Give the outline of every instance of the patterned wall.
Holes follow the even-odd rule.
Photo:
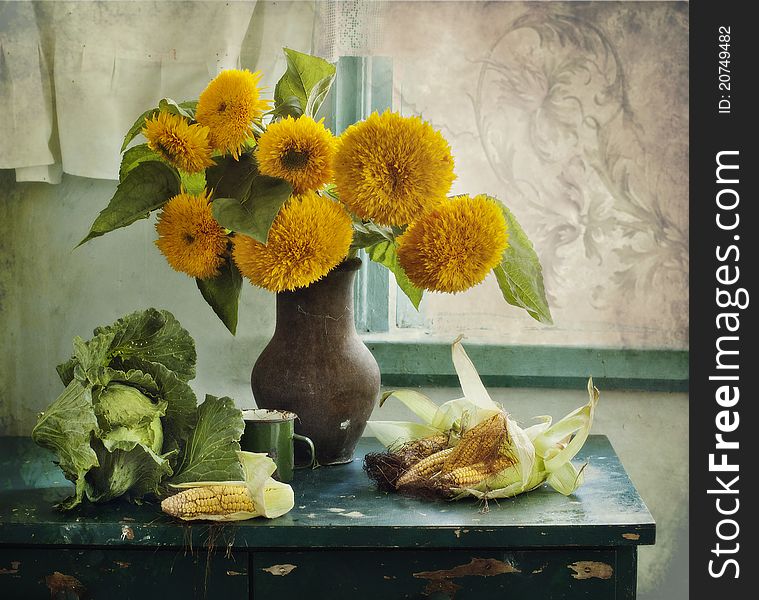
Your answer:
[[[438,334],[462,330],[477,338],[497,338],[510,343],[685,348],[688,340],[688,6],[680,2],[395,2],[387,4],[384,51],[395,58],[396,108],[422,115],[445,133],[453,148],[458,178],[453,192],[492,193],[508,203],[534,242],[542,262],[555,325],[546,329],[501,301],[494,280],[458,296],[429,295],[418,315],[401,298],[397,317],[400,326],[418,326]]]

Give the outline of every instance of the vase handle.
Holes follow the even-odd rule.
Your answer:
[[[299,469],[313,467],[315,466],[315,450],[314,445],[311,439],[305,436],[298,434],[293,434],[293,440],[303,442],[309,448],[310,459],[308,463],[303,465],[295,465],[294,468]]]

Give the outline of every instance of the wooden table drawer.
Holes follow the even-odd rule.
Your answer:
[[[207,598],[223,598],[227,600],[248,599],[248,554],[237,551],[226,557],[218,548],[209,556],[203,548],[192,553],[181,550],[145,549],[133,550],[111,549],[1,548],[0,553],[0,596],[4,600],[49,600],[53,598],[72,600],[79,598],[90,600],[157,600]]]
[[[365,600],[407,598],[474,600],[523,597],[532,600],[617,599],[634,597],[635,553],[620,556],[616,549],[578,549],[535,551],[488,551],[403,550],[377,551],[372,550],[287,552],[253,552],[251,576],[254,598],[292,598],[305,596],[335,600],[361,598]],[[634,589],[629,589],[630,579]]]

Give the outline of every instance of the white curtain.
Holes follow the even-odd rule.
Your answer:
[[[1,2],[0,7],[0,168],[17,168],[21,180],[34,173],[36,180],[48,181],[60,179],[60,171],[53,168],[57,151],[53,138],[53,127],[54,121],[51,85],[48,62],[45,54],[35,13],[35,5],[30,2]]]
[[[375,0],[331,0],[316,3],[315,17],[316,21],[314,45],[314,52],[327,60],[334,62],[341,56],[373,56],[382,45],[383,24],[387,2]]]
[[[0,168],[16,168],[17,180],[59,181],[61,172],[93,178],[117,179],[121,139],[137,116],[165,95],[180,100],[194,98],[220,69],[238,67],[241,48],[256,2],[7,2],[0,4],[0,45],[3,51],[0,66],[0,93],[2,116],[0,123]]]
[[[242,53],[251,61],[243,66],[263,69],[268,93],[285,67],[282,46],[316,53],[333,62],[340,55],[368,54],[376,44],[381,2],[359,1],[200,1],[0,1],[0,168],[16,170],[16,180],[59,182],[62,172],[85,177],[117,179],[122,137],[139,114],[166,96],[180,101],[197,97],[210,79],[223,69],[240,67]]]
[[[73,175],[109,179],[117,178],[121,138],[138,115],[166,95],[181,100],[195,97],[220,69],[238,67],[241,48],[256,2],[150,2],[3,2],[0,6],[0,168],[16,168],[17,180],[59,182],[62,170]]]

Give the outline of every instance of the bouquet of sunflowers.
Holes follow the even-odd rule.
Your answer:
[[[123,139],[119,186],[107,207],[98,215],[82,243],[158,212],[156,245],[171,267],[194,278],[202,295],[230,331],[235,333],[242,278],[275,293],[309,286],[360,250],[393,273],[399,286],[418,309],[424,291],[458,293],[481,283],[492,270],[507,303],[523,308],[537,321],[552,322],[543,286],[541,266],[529,240],[511,212],[498,200],[485,194],[447,197],[455,176],[450,147],[439,131],[418,117],[405,117],[393,112],[375,113],[336,136],[315,117],[335,77],[335,66],[317,57],[285,49],[288,68],[275,87],[273,101],[262,98],[259,72],[226,69],[211,81],[196,101],[177,102],[167,98],[140,116]],[[147,143],[131,144],[141,134]]]

